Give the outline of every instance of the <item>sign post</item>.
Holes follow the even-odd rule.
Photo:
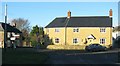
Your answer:
[[[4,28],[5,26],[4,33],[4,46],[5,52],[6,50],[7,46],[6,48],[7,40],[7,27],[6,22],[7,24],[7,3],[5,6],[5,24]]]

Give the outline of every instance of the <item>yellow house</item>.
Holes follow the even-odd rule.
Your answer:
[[[52,22],[47,25],[44,30],[46,35],[48,35],[49,38],[52,39],[53,44],[56,45],[87,45],[95,43],[100,44],[107,47],[110,47],[112,43],[112,9],[110,9],[109,14],[109,16],[81,16],[75,17],[77,16],[71,16],[71,12],[69,10],[67,14],[69,15],[66,17],[59,17],[55,18]]]

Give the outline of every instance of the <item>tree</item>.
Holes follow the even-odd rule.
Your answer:
[[[20,30],[21,31],[25,29],[26,30],[29,32],[30,30],[30,24],[28,20],[26,19],[20,18],[16,18],[18,19],[14,19],[10,22],[13,24],[16,23],[16,28]]]
[[[34,25],[30,33],[32,45],[35,46],[37,44],[43,44],[44,40],[43,35],[44,37],[44,32],[43,27],[38,27],[38,25],[35,26]]]
[[[119,26],[113,27],[113,32],[118,31],[120,31],[120,24]]]
[[[30,39],[29,41],[30,36],[29,38],[30,26],[30,24],[28,20],[26,19],[20,18],[16,18],[18,19],[13,19],[11,22],[12,25],[15,24],[17,29],[18,29],[22,32],[23,36],[25,39],[24,39],[27,45],[28,42],[29,44]]]

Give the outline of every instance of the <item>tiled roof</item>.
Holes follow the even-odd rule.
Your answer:
[[[12,32],[19,33],[23,33],[16,28],[11,26],[12,25],[6,24],[7,26],[7,32]],[[5,28],[5,23],[0,22],[0,27],[1,25],[0,30],[4,30]]]
[[[111,18],[108,16],[88,16],[84,17],[69,17],[71,18],[63,17],[55,18],[52,22],[48,24],[45,28],[49,28],[58,27],[112,27],[112,18]]]

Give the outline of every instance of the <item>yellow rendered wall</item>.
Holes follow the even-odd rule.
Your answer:
[[[0,48],[4,47],[4,32],[2,31],[0,31],[0,42],[2,42],[2,45],[0,45]]]
[[[56,29],[60,29],[60,32],[55,32],[55,30],[56,28],[45,28],[44,32],[45,30],[45,34],[46,34],[51,38],[49,39],[53,39],[52,40],[55,45],[64,45],[65,43],[65,28],[58,28]],[[55,43],[55,38],[59,38],[60,40],[60,42],[59,43]]]
[[[99,27],[81,27],[79,28],[79,32],[73,32],[73,28],[72,27],[67,28],[67,44],[69,44],[69,45],[82,45],[86,37],[89,36],[90,34],[93,34],[95,36],[96,39],[94,40],[91,43],[87,43],[87,44],[91,44],[91,43],[100,43],[100,38],[105,38],[106,39],[106,43],[104,44],[103,45],[109,45],[112,44],[112,39],[111,38],[112,35],[111,35],[112,33],[111,31],[113,30],[111,28],[106,28],[106,32],[105,33],[102,33],[100,32],[100,28]],[[78,44],[73,44],[73,38],[78,38],[79,42]],[[101,45],[102,45],[102,44]]]
[[[101,33],[100,31],[100,27],[77,27],[75,28],[79,28],[79,32],[73,32],[73,29],[76,27],[67,27],[66,36],[67,37],[66,40],[67,45],[83,45],[84,43],[85,38],[91,34],[93,34],[94,35],[96,39],[91,42],[88,42],[86,45],[93,43],[100,43],[100,38],[105,38],[106,39],[106,43],[104,44],[100,44],[103,45],[107,45],[105,46],[112,44],[112,29],[110,28],[106,28],[106,32],[105,33]],[[60,32],[55,32],[55,28],[45,28],[44,32],[45,30],[45,34],[48,34],[49,36],[53,41],[53,42],[55,45],[65,45],[65,28],[59,28],[60,30]],[[73,38],[78,38],[79,42],[80,43],[74,44],[73,43]],[[59,38],[60,39],[60,43],[58,44],[59,43],[56,44],[55,42],[55,38]],[[47,30],[47,29],[49,29],[48,33]]]

